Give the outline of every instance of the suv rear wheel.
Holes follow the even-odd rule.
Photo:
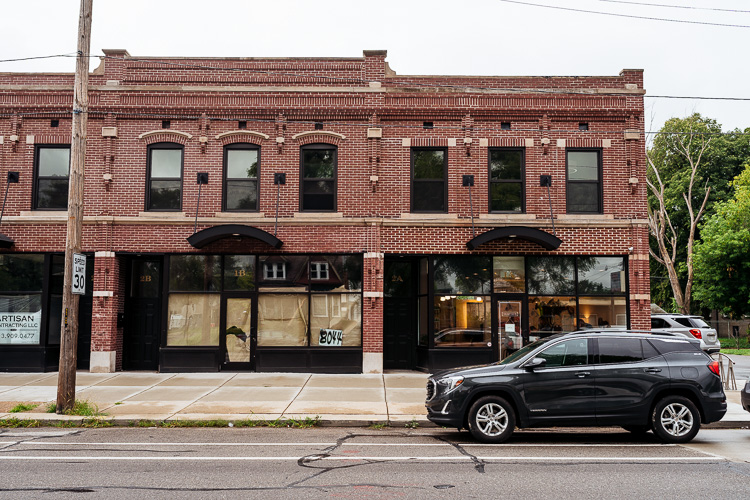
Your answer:
[[[685,443],[691,441],[699,431],[700,425],[700,415],[694,403],[688,399],[680,396],[669,396],[660,400],[656,405],[652,414],[652,427],[656,435],[663,441],[669,443]]]
[[[484,396],[475,401],[471,407],[469,413],[469,426],[472,436],[479,441],[487,443],[501,443],[506,441],[510,437],[514,430],[515,426],[515,415],[512,406],[504,399],[498,396]]]

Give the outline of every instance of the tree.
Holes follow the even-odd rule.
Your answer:
[[[648,178],[660,194],[649,188],[649,206],[651,213],[658,217],[663,207],[664,233],[664,242],[667,249],[666,255],[674,271],[670,274],[669,267],[664,263],[657,236],[659,232],[652,228],[651,251],[652,300],[668,309],[673,296],[680,311],[688,311],[704,304],[691,304],[692,294],[685,298],[685,291],[691,292],[692,286],[692,255],[688,251],[700,237],[700,227],[694,219],[705,199],[704,215],[713,213],[713,205],[728,200],[732,194],[727,181],[740,173],[750,157],[750,143],[745,135],[750,129],[722,133],[720,124],[697,113],[685,118],[675,118],[668,120],[656,136],[648,152],[649,174]],[[660,280],[666,267],[668,280]],[[685,195],[689,195],[692,214],[686,201]],[[710,188],[706,199],[706,188]]]
[[[715,215],[707,220],[702,228],[702,241],[695,246],[695,265],[696,273],[695,292],[696,298],[711,308],[719,310],[732,317],[738,318],[745,314],[750,314],[750,231],[750,164],[747,164],[744,171],[729,184],[734,188],[734,196],[731,200],[717,205]]]

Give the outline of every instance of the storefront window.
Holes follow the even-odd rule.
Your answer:
[[[308,261],[308,256],[269,255],[271,256],[260,256],[258,265],[259,275],[259,291],[298,292],[305,292],[309,290]]]
[[[255,257],[251,255],[226,255],[224,258],[224,290],[229,291],[255,290]]]
[[[40,345],[41,333],[41,295],[43,279],[43,265],[44,257],[40,255],[0,255],[0,345]]]
[[[576,321],[576,302],[575,297],[530,296],[528,301],[529,307],[529,340],[533,341],[540,337],[546,336],[555,333],[571,332],[577,330]]]
[[[170,294],[168,304],[168,319],[167,346],[219,346],[219,322],[220,294]]]
[[[605,328],[614,327],[623,329],[627,327],[627,306],[625,297],[598,297],[579,297],[579,315],[582,328]]]
[[[307,331],[309,322],[308,313],[308,294],[261,294],[258,298],[258,346],[307,346]]]
[[[361,346],[362,329],[361,318],[361,294],[316,294],[311,296],[311,346],[333,346],[356,347]]]
[[[524,257],[494,257],[493,260],[493,290],[497,293],[525,293],[525,270]]]
[[[221,288],[221,256],[215,255],[175,255],[170,257],[169,282],[169,287],[170,291],[219,291]]]
[[[594,294],[604,294],[625,293],[625,282],[624,259],[621,257],[587,257],[578,257],[578,287],[579,293]]]
[[[360,256],[346,255],[323,255],[323,256],[310,256],[310,283],[312,291],[325,291],[329,292],[350,291],[361,291],[362,287],[362,260]]]
[[[566,295],[575,293],[575,274],[574,257],[540,256],[532,256],[528,258],[528,291],[530,294],[547,295]]]
[[[491,334],[490,323],[491,314],[489,297],[475,296],[436,296],[434,299],[435,347],[489,347]]]
[[[447,257],[435,257],[434,278],[434,290],[436,294],[459,294],[463,295],[486,294],[490,293],[491,276],[490,271],[490,257],[447,256]]]

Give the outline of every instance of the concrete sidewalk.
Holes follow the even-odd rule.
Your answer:
[[[77,375],[77,398],[94,403],[106,414],[104,418],[119,424],[142,420],[260,420],[320,418],[323,423],[334,425],[367,425],[374,423],[404,424],[415,419],[421,425],[428,425],[424,403],[427,374],[408,371],[378,375],[364,374],[351,375],[276,373],[233,373],[229,372],[172,374],[148,372],[120,372],[112,374],[95,374],[80,371]],[[44,412],[47,403],[56,401],[57,373],[0,373],[0,419],[15,417],[51,421],[69,420],[80,421],[81,417],[63,416]],[[727,391],[729,407],[726,417],[708,427],[750,427],[750,413],[742,410],[739,391]],[[17,403],[39,403],[38,412],[8,413]]]

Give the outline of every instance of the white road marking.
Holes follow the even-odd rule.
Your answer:
[[[706,457],[577,457],[573,456],[557,457],[546,456],[514,457],[510,456],[470,457],[462,455],[458,456],[442,456],[430,457],[414,456],[392,457],[373,456],[369,457],[347,457],[331,456],[322,458],[316,457],[307,462],[326,461],[461,461],[473,460],[488,461],[536,461],[609,462],[636,462],[640,463],[708,461],[725,461],[727,460],[710,456]],[[44,461],[124,461],[299,461],[302,457],[251,457],[247,456],[235,457],[218,457],[206,456],[192,457],[188,456],[174,457],[155,456],[132,457],[86,456],[0,456],[0,461],[5,460],[19,461],[23,460]]]
[[[160,446],[188,446],[199,447],[204,446],[208,447],[215,446],[277,447],[304,446],[336,446],[335,442],[325,443],[264,443],[260,442],[244,443],[198,442],[110,442],[103,443],[93,442],[28,441],[24,441],[17,444],[28,446]],[[535,444],[529,443],[501,444],[463,443],[456,443],[457,446],[466,447],[490,447],[494,448],[535,447],[569,447],[573,448],[577,447],[630,448],[647,448],[651,447],[660,448],[677,446],[673,444],[651,444],[637,443],[629,444],[625,443],[621,444],[586,444],[582,443],[562,444]],[[398,443],[357,443],[345,442],[340,446],[383,447],[396,447],[400,446],[417,447],[452,447],[455,445],[448,443],[426,443],[420,444]]]

